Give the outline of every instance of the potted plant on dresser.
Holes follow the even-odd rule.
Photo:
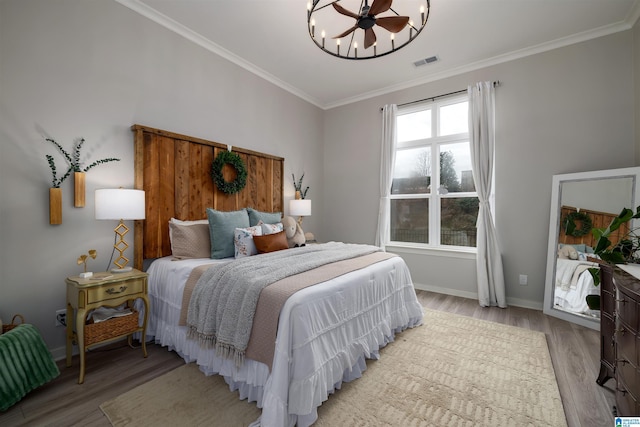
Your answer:
[[[640,237],[636,232],[638,228],[634,228],[632,223],[628,227],[628,231],[614,244],[610,238],[618,233],[621,227],[628,224],[632,220],[640,218],[640,206],[638,206],[635,213],[630,209],[625,207],[618,216],[613,219],[607,228],[593,228],[592,230],[596,243],[593,254],[598,256],[591,259],[599,263],[605,263],[610,265],[623,264],[639,261],[638,252],[640,249]],[[600,308],[600,295],[588,295],[585,300],[590,309],[597,310]],[[599,285],[601,281],[601,272],[599,267],[593,267],[588,269],[593,278],[595,287]]]

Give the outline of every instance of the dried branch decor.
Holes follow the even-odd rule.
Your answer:
[[[298,181],[296,181],[295,176],[292,172],[292,177],[294,186],[296,193],[300,194],[301,199],[305,199],[307,193],[309,189],[308,185],[302,192],[302,184],[304,176],[304,172],[301,176]]]
[[[114,158],[107,158],[95,161],[87,166],[83,168],[82,167],[80,159],[81,155],[81,149],[86,139],[82,138],[76,140],[73,150],[73,156],[68,153],[60,144],[53,139],[47,137],[45,141],[51,142],[66,159],[69,165],[70,169],[66,175],[61,179],[60,183],[72,172],[87,172],[94,167],[106,163],[116,161],[120,161],[120,159]],[[53,161],[51,157],[50,166]],[[47,156],[48,160],[51,156]],[[52,168],[56,168],[54,164]]]
[[[121,160],[116,158],[108,158],[95,161],[87,166],[83,168],[81,162],[81,149],[86,139],[80,138],[74,143],[73,154],[69,154],[58,142],[51,138],[46,138],[46,141],[51,142],[65,158],[69,167],[66,172],[62,177],[58,178],[54,158],[50,155],[46,155],[52,174],[52,187],[59,188],[63,181],[70,176],[71,173],[74,172],[75,180],[74,203],[75,207],[84,207],[85,203],[85,179],[84,174],[94,167],[106,163]]]

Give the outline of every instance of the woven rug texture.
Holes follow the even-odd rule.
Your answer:
[[[381,359],[367,362],[367,369],[360,379],[342,385],[318,410],[319,418],[315,426],[441,426],[451,427],[502,426],[561,427],[567,425],[559,392],[544,333],[432,310],[425,310],[424,325],[397,334],[395,341],[380,350]],[[194,364],[189,363],[104,403],[100,407],[113,426],[172,426],[177,425],[202,426],[246,426],[258,418],[261,412],[254,404],[239,400],[237,393],[231,392],[222,377],[203,375]]]

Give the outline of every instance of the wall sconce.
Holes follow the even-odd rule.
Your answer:
[[[311,200],[307,199],[293,199],[295,200],[290,200],[289,205],[289,212],[291,216],[299,216],[297,221],[300,226],[302,225],[302,221],[304,216],[311,216]]]
[[[142,190],[126,189],[120,188],[118,189],[100,189],[95,191],[95,218],[98,220],[119,220],[118,225],[114,229],[114,233],[119,237],[114,245],[114,250],[118,252],[120,256],[113,262],[118,268],[111,269],[111,273],[120,273],[132,271],[132,267],[127,266],[129,260],[123,255],[129,245],[126,242],[124,237],[130,229],[124,224],[124,220],[138,220],[145,219],[145,192]]]

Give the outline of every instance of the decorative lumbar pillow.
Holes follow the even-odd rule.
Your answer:
[[[249,216],[250,226],[258,225],[260,221],[266,224],[275,224],[281,222],[281,218],[282,216],[281,212],[273,212],[275,213],[267,212],[263,212],[256,210],[252,208],[246,208]]]
[[[280,232],[266,235],[258,236],[254,236],[253,239],[256,247],[259,253],[263,253],[272,252],[289,248],[286,236],[284,231]]]
[[[211,259],[220,259],[234,256],[235,252],[234,241],[234,230],[237,228],[249,228],[249,218],[246,209],[235,211],[225,212],[207,208],[207,214],[209,221],[209,227],[211,243]]]
[[[242,228],[235,228],[234,234],[235,258],[240,258],[258,254],[258,252],[254,242],[253,237],[262,235],[262,228],[259,226],[252,226],[254,227]]]
[[[188,225],[181,225],[175,222],[169,222],[170,237],[172,254],[174,259],[200,258],[210,258],[211,254],[210,237],[209,226],[207,222]]]

